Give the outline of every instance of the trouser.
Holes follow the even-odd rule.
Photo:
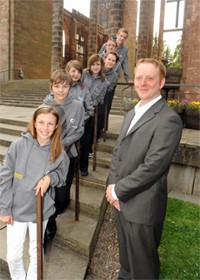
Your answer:
[[[69,166],[68,173],[65,186],[59,188],[55,188],[55,204],[56,212],[50,217],[48,222],[47,227],[45,234],[45,241],[48,240],[50,240],[55,236],[57,228],[56,223],[56,219],[57,215],[62,213],[66,210],[69,205],[70,201],[70,190],[72,183],[76,167],[77,161],[77,157],[72,157],[74,158],[70,158],[70,162]]]
[[[119,245],[119,253],[120,265],[121,265],[118,279],[144,279],[159,279],[160,265],[158,250],[162,234],[163,223],[156,225],[150,225],[136,224],[126,220],[125,219],[122,213],[118,211],[117,216],[118,241]]]
[[[115,93],[115,89],[117,87],[114,87],[114,89],[111,91],[107,92],[105,97],[106,101],[105,101],[107,105],[107,111],[106,122],[106,126],[105,130],[109,129],[108,128],[108,121],[109,115],[112,105],[113,98]]]
[[[56,188],[55,191],[55,200],[56,214],[60,214],[63,213],[68,206],[70,202],[70,191],[76,168],[77,162],[77,157],[72,157],[74,158],[70,158],[70,162],[69,166],[68,173],[66,180],[66,185],[60,188]]]
[[[17,222],[15,220],[13,225],[7,225],[7,260],[12,280],[37,280],[37,224],[30,222]],[[23,254],[24,244],[26,236],[27,230],[29,231],[29,248],[30,262],[27,273],[27,277],[24,267],[23,260]],[[48,219],[43,222],[43,240],[44,238],[44,234]]]
[[[80,170],[83,171],[88,171],[89,162],[88,155],[90,151],[91,145],[91,138],[92,130],[94,129],[92,125],[93,125],[93,121],[92,118],[94,117],[90,117],[87,122],[86,121],[84,133],[81,139],[80,140]]]
[[[105,96],[104,99],[104,103],[98,105],[98,121],[97,138],[101,137],[100,136],[100,131],[104,129],[104,131],[108,130],[108,124],[109,114],[112,106],[112,102],[115,92],[115,88],[111,91],[107,91]]]

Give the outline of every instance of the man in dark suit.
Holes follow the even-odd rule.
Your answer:
[[[120,265],[119,279],[159,279],[160,263],[157,249],[160,243],[167,204],[167,176],[171,161],[181,138],[182,132],[182,123],[177,113],[170,108],[163,99],[160,92],[165,82],[166,70],[162,63],[150,58],[143,58],[136,64],[135,71],[134,86],[140,100],[134,109],[128,112],[123,124],[116,146],[113,151],[113,156],[109,174],[106,195],[108,202],[116,208],[119,249]]]

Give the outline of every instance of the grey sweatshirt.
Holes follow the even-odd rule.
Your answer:
[[[113,89],[116,85],[118,80],[118,76],[116,72],[113,68],[110,70],[106,70],[104,67],[104,70],[103,70],[106,77],[109,83],[109,85],[107,89],[107,92],[109,92],[113,90]]]
[[[87,69],[83,71],[83,74],[81,79],[82,81],[90,91],[93,104],[93,106],[100,104],[98,103],[103,104],[104,100],[104,97],[106,93],[109,83],[106,78],[103,82],[100,77],[101,76],[95,77],[93,77]]]
[[[84,118],[85,122],[89,119],[89,117],[94,115],[94,109],[90,92],[88,88],[82,83],[79,81],[75,83],[74,83],[71,88],[69,93],[72,97],[73,98],[82,102],[83,106],[84,106],[85,112]]]
[[[50,186],[43,198],[43,220],[48,219],[55,211],[54,203],[55,193],[54,187],[60,187],[65,184],[69,163],[69,159],[64,150],[54,163],[49,163],[50,149],[50,142],[43,146],[39,145],[36,139],[33,138],[30,133],[23,133],[21,137],[16,140],[11,144],[5,157],[3,163],[0,173],[0,216],[13,216],[15,221],[22,222],[36,222],[36,195],[34,189],[39,180],[47,174],[50,176]]]
[[[128,60],[128,48],[124,45],[118,46],[116,51],[119,56],[119,61],[116,66],[115,69],[116,73],[117,71],[118,76],[120,76],[121,69],[123,70],[124,76],[127,83],[130,79],[129,69]],[[101,48],[99,52],[99,54],[105,55],[106,51],[106,43],[104,43]]]
[[[62,143],[70,158],[72,157],[76,157],[78,154],[75,146],[75,142],[76,142],[80,139],[84,132],[84,108],[81,102],[77,100],[73,99],[71,95],[68,95],[63,104],[59,104],[55,102],[53,93],[51,93],[43,100],[44,104],[50,105],[54,106],[58,113],[59,113],[61,125],[61,135]]]

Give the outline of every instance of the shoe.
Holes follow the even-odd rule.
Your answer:
[[[55,236],[56,234],[57,228],[56,224],[55,226],[50,228],[46,228],[45,233],[45,237],[46,241],[52,240]]]
[[[92,158],[93,157],[93,153],[89,153],[89,158]]]
[[[81,175],[84,176],[88,176],[89,174],[89,172],[87,171],[81,171]]]

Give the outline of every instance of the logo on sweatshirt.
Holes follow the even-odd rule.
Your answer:
[[[23,174],[15,172],[14,174],[14,178],[15,177],[19,179],[22,179],[23,178]]]

